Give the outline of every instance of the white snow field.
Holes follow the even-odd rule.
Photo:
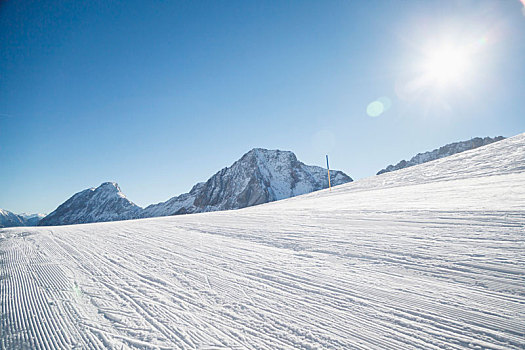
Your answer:
[[[54,227],[13,228],[0,230],[1,349],[135,348],[144,349],[196,348],[201,349],[410,349],[474,348],[481,349],[525,349],[525,134],[435,161],[286,200],[240,210],[116,222]]]

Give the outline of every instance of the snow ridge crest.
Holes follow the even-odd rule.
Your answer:
[[[498,136],[493,138],[489,137],[482,138],[476,137],[466,141],[462,141],[448,144],[432,151],[417,154],[408,161],[402,160],[395,165],[390,165],[378,172],[377,175],[397,170],[439,159],[483,146],[505,139],[503,136]]]

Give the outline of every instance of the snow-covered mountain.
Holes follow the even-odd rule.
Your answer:
[[[308,166],[297,160],[295,154],[289,151],[271,150],[256,148],[247,153],[230,167],[225,168],[215,174],[206,182],[196,184],[190,192],[172,198],[167,201],[149,206],[143,209],[127,199],[116,183],[107,182],[98,187],[85,190],[74,195],[55,210],[39,222],[39,226],[63,225],[108,221],[125,220],[138,218],[163,216],[243,208],[312,192],[329,187],[325,168],[314,166]],[[331,184],[334,186],[353,181],[350,177],[340,171],[331,171]]]
[[[190,192],[172,198],[165,202],[148,206],[142,213],[142,217],[153,217],[244,208],[255,205],[292,197],[327,188],[328,184],[326,169],[315,166],[308,166],[298,160],[293,152],[255,148],[245,154],[231,166],[222,169],[205,182],[196,184]],[[341,171],[331,171],[331,184],[334,186],[353,181],[350,177]]]
[[[39,221],[39,226],[63,225],[96,222],[123,220],[138,217],[142,209],[128,199],[121,191],[117,183],[111,182],[106,182],[95,188],[91,188],[77,193],[61,205],[54,211]]]
[[[45,214],[28,214],[24,213],[20,214],[16,214],[4,209],[0,209],[0,228],[5,227],[30,226],[36,226],[41,218],[45,217]]]
[[[37,226],[40,220],[46,216],[46,214],[39,213],[33,214],[22,213],[18,215],[21,216],[25,221],[25,226]]]
[[[8,227],[25,226],[25,222],[24,218],[18,215],[7,210],[1,209],[0,210],[0,228],[4,227]]]
[[[467,141],[462,141],[448,144],[437,149],[423,153],[419,153],[408,161],[402,160],[395,165],[390,165],[378,172],[377,175],[401,169],[431,161],[449,156],[458,153],[484,146],[506,138],[499,136],[493,138],[489,137],[481,138],[477,137]]]

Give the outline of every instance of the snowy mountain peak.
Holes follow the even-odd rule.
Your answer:
[[[222,169],[205,182],[195,185],[190,192],[173,198],[165,202],[148,206],[143,213],[143,217],[161,216],[242,208],[300,195],[328,187],[328,183],[326,169],[319,167],[306,165],[298,161],[294,153],[289,151],[271,150],[260,148],[253,148],[230,166]],[[331,182],[333,186],[352,181],[352,179],[341,171],[331,171]]]
[[[107,189],[111,190],[115,190],[119,192],[121,191],[120,188],[116,182],[104,182],[97,188],[95,189],[98,190]]]
[[[275,150],[271,150],[262,148],[254,148],[242,156],[240,160],[244,158],[250,158],[252,157],[259,161],[268,161],[278,159],[284,159],[297,160],[297,159],[294,153],[290,151]]]
[[[77,193],[61,205],[54,211],[39,222],[39,226],[62,225],[105,221],[112,221],[130,219],[139,216],[142,208],[127,199],[116,182],[106,182],[95,188],[91,188]]]
[[[32,214],[26,213],[25,212],[23,213],[17,214],[19,215],[26,219],[37,218],[42,218],[46,216],[48,214],[40,213],[36,213]]]
[[[122,192],[119,186],[116,182],[105,182],[100,185],[100,186],[96,188],[92,188],[92,190],[98,193],[103,193],[114,194],[121,198],[126,198],[125,194],[123,193]]]

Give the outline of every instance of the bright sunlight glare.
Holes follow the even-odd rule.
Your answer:
[[[443,47],[430,52],[429,52],[423,65],[424,74],[429,81],[441,85],[462,81],[465,77],[470,63],[470,58],[467,51],[461,48],[455,47]]]

